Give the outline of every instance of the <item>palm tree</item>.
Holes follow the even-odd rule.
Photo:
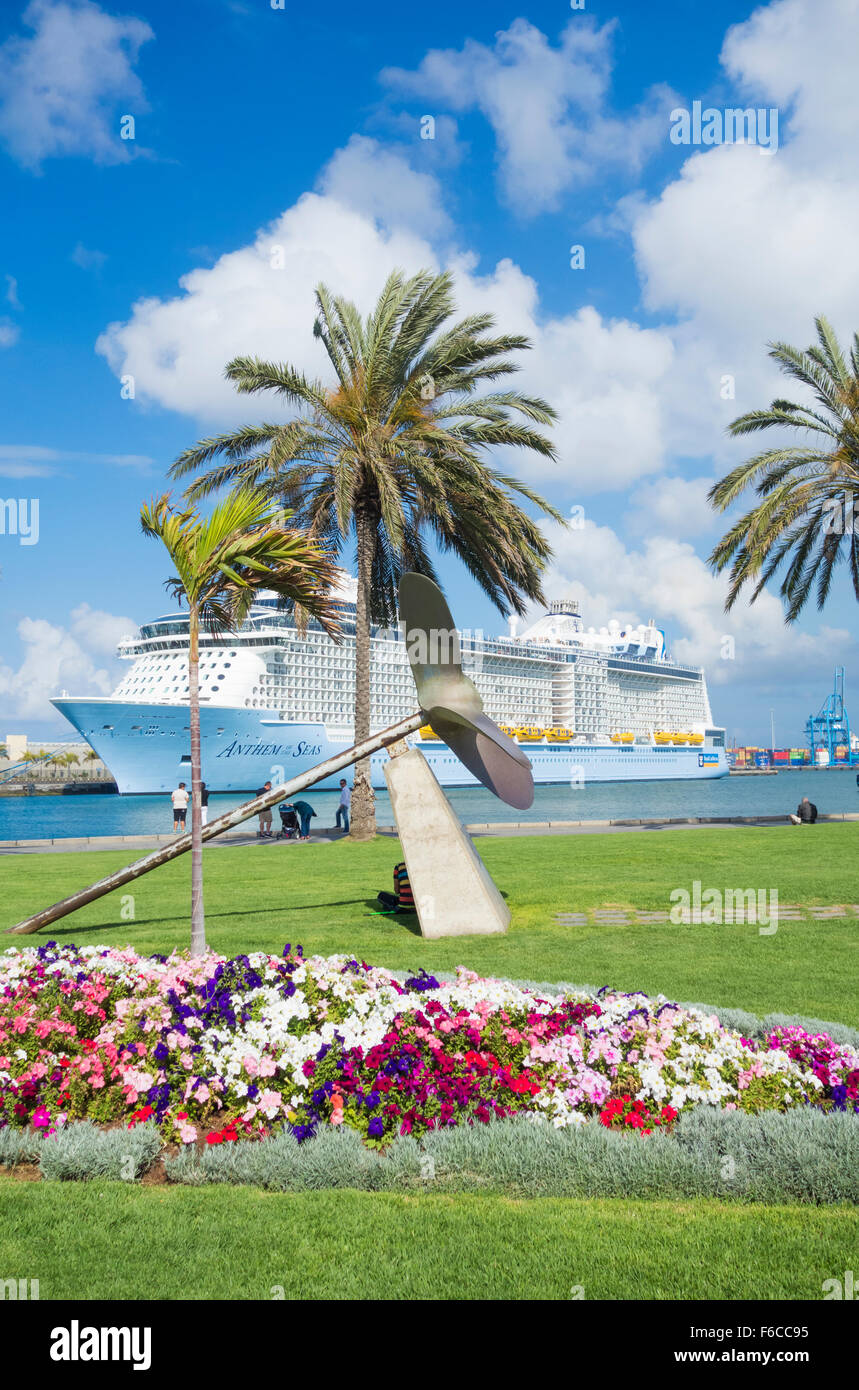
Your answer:
[[[74,766],[79,765],[79,758],[73,751],[67,751],[57,755],[53,761],[62,766],[68,771]]]
[[[761,500],[733,525],[714,550],[709,561],[718,573],[731,565],[727,610],[731,608],[744,586],[753,582],[752,603],[786,561],[779,592],[786,603],[786,621],[795,621],[815,587],[817,608],[825,606],[836,565],[846,558],[855,594],[859,600],[859,523],[854,529],[852,493],[859,482],[859,334],[854,336],[848,364],[830,325],[823,316],[816,318],[817,344],[803,352],[781,342],[769,344],[769,353],[784,373],[812,391],[818,408],[776,398],[769,408],[750,412],[734,421],[729,430],[735,437],[775,427],[802,431],[804,439],[769,449],[741,464],[712,488],[708,499],[721,512],[752,484]]]
[[[220,502],[206,519],[190,508],[178,511],[171,504],[169,495],[163,495],[141,509],[141,525],[145,534],[162,540],[178,572],[165,584],[169,591],[188,606],[192,825],[191,951],[198,956],[206,950],[202,874],[201,760],[199,688],[199,636],[201,626],[211,631],[235,631],[244,622],[258,589],[267,588],[299,606],[303,613],[317,618],[333,637],[338,634],[334,608],[327,592],[337,575],[334,561],[300,531],[284,528],[281,510],[274,513],[271,503],[248,489],[238,489]]]
[[[293,366],[239,356],[227,365],[226,375],[244,395],[267,391],[297,412],[289,423],[249,426],[202,441],[179,456],[171,471],[175,478],[209,467],[186,491],[193,500],[237,480],[294,509],[297,521],[331,550],[338,551],[354,536],[357,559],[355,739],[360,741],[371,733],[370,644],[372,622],[386,627],[396,620],[397,581],[406,569],[436,578],[426,539],[457,556],[503,614],[526,611],[527,601],[542,600],[541,574],[552,551],[539,525],[517,504],[516,493],[559,522],[562,517],[536,493],[483,461],[488,448],[507,446],[554,458],[553,444],[536,428],[557,418],[545,401],[507,389],[481,394],[478,387],[519,370],[508,354],[531,347],[525,336],[495,334],[493,317],[479,313],[450,323],[455,310],[452,276],[423,271],[408,279],[397,270],[388,278],[373,312],[364,321],[353,304],[318,286],[314,334],[324,347],[334,374],[333,385],[309,379]],[[351,834],[361,840],[376,833],[369,759],[355,765]]]

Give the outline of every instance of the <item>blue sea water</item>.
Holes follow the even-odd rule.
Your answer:
[[[450,789],[448,797],[464,822],[636,819],[692,816],[775,815],[794,810],[801,797],[807,794],[823,814],[842,811],[859,811],[859,790],[854,772],[847,770],[786,770],[775,776],[733,776],[703,781],[604,783],[576,789],[566,785],[537,787],[533,806],[526,812],[511,810],[483,789]],[[76,795],[39,795],[0,798],[0,840],[170,833],[173,825],[169,798],[161,796]],[[313,829],[333,826],[339,797],[337,791],[311,791],[301,794],[318,812]],[[210,819],[240,804],[243,798],[233,795],[211,796]],[[387,793],[376,793],[379,824],[394,823]]]

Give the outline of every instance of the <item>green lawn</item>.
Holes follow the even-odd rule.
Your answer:
[[[792,1012],[859,1025],[855,917],[825,921],[782,922],[773,936],[762,936],[756,926],[558,925],[553,914],[618,905],[654,910],[668,908],[670,890],[700,881],[704,887],[778,889],[780,903],[822,904],[859,902],[856,862],[859,851],[859,824],[821,825],[812,833],[786,828],[715,828],[608,835],[481,839],[475,843],[514,912],[507,936],[424,942],[405,921],[379,916],[371,910],[377,889],[388,886],[399,846],[385,837],[370,844],[270,845],[205,850],[207,931],[211,946],[230,955],[257,948],[280,952],[286,941],[301,942],[307,952],[351,952],[370,962],[394,967],[450,969],[461,962],[481,972],[513,977],[610,985],[765,1013]],[[47,939],[128,943],[143,951],[163,951],[188,943],[188,856],[132,884],[134,921],[120,918],[124,899],[116,892],[33,938],[0,938],[0,946]],[[11,856],[0,857],[0,927],[5,927],[128,861],[123,852]]]
[[[497,1196],[403,1196],[345,1191],[276,1195],[246,1188],[139,1188],[120,1183],[39,1184],[0,1179],[0,1252],[4,1277],[39,1279],[41,1299],[515,1299],[569,1299],[577,1286],[587,1299],[821,1299],[823,1282],[855,1266],[859,1213],[842,1208],[746,1207],[709,1201],[659,1202],[536,1199],[519,1201]]]
[[[853,1209],[653,1201],[538,1199],[424,1193],[410,1196],[344,1191],[276,1195],[251,1189],[36,1183],[0,1178],[0,1269],[5,1277],[39,1278],[41,1298],[270,1298],[279,1286],[286,1298],[561,1298],[580,1285],[589,1299],[820,1298],[822,1281],[855,1267],[859,1214]],[[389,884],[397,843],[252,846],[205,850],[207,929],[210,945],[228,954],[301,942],[307,952],[347,952],[388,967],[451,969],[458,963],[506,977],[596,983],[765,1012],[795,1012],[859,1025],[855,918],[781,923],[774,936],[761,936],[756,926],[558,925],[553,914],[615,906],[665,910],[671,890],[699,880],[705,887],[778,889],[780,903],[810,905],[859,902],[855,872],[859,825],[843,824],[798,833],[791,828],[701,829],[594,836],[481,839],[478,848],[514,913],[506,936],[426,942],[403,922],[373,913],[375,893]],[[131,944],[142,952],[188,944],[188,857],[132,884],[134,920],[127,920],[128,900],[115,893],[36,937],[0,939],[0,948],[50,939]],[[0,927],[11,924],[125,862],[127,855],[110,853],[0,857]]]

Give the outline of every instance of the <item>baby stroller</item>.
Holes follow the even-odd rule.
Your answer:
[[[281,829],[275,838],[291,840],[297,836],[300,828],[297,814],[292,806],[281,804],[278,809],[281,821]]]

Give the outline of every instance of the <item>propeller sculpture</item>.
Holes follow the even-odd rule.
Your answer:
[[[535,793],[530,762],[520,749],[483,711],[483,701],[473,682],[462,672],[457,631],[444,595],[432,581],[414,572],[403,575],[399,590],[399,610],[404,625],[407,650],[420,705],[435,732],[484,786],[512,807],[523,810],[532,805]]]
[[[211,840],[298,792],[341,771],[357,761],[400,742],[427,722],[479,781],[501,799],[517,809],[526,809],[532,802],[534,793],[530,763],[518,747],[484,714],[482,700],[474,684],[462,671],[457,633],[447,604],[436,584],[422,576],[410,572],[402,577],[399,590],[400,610],[420,711],[210,822],[203,830],[203,841]],[[10,928],[8,934],[31,934],[191,850],[191,834],[185,834],[159,849]]]

